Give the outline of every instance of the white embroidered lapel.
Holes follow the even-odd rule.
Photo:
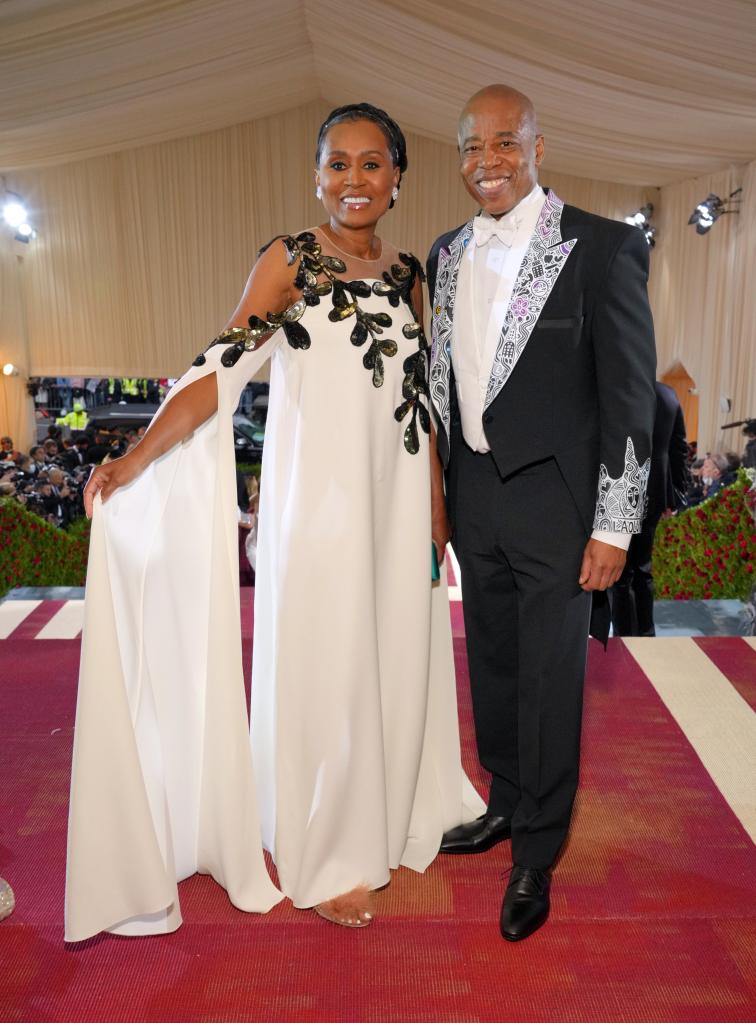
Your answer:
[[[527,344],[540,314],[577,239],[562,241],[560,226],[563,203],[554,192],[548,191],[534,233],[516,279],[500,336],[486,393],[485,409],[493,402],[508,379]]]
[[[435,292],[432,298],[432,339],[430,377],[430,394],[436,413],[448,436],[450,427],[450,376],[452,328],[458,275],[462,255],[473,234],[472,220],[463,226],[450,243],[448,248],[442,248],[439,254]]]

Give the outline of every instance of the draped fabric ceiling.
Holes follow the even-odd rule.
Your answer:
[[[3,0],[0,9],[0,173],[32,206],[39,238],[16,249],[0,230],[0,356],[18,362],[26,374],[177,374],[227,319],[259,245],[275,234],[316,223],[321,211],[312,194],[312,149],[318,123],[331,106],[364,98],[391,111],[407,132],[411,167],[384,231],[391,239],[423,256],[435,234],[466,219],[472,208],[458,181],[454,136],[459,106],[475,89],[491,81],[509,81],[534,98],[548,149],[541,178],[566,200],[606,216],[621,217],[650,199],[656,205],[660,239],[652,258],[651,288],[662,370],[679,357],[696,380],[701,396],[702,443],[717,447],[720,396],[733,398],[733,414],[756,414],[756,375],[753,364],[753,289],[744,275],[756,269],[755,164],[756,122],[756,3],[742,0],[586,0],[544,0],[538,5],[492,0],[350,0]],[[725,218],[703,239],[684,223],[710,188],[722,195],[746,183],[741,217]],[[22,377],[0,393],[0,418],[23,439],[27,427],[12,410],[21,408]]]
[[[548,143],[552,170],[597,179],[657,186],[756,158],[756,90],[753,78],[756,3],[745,0],[543,0],[537,5],[506,0],[175,0],[6,0],[0,6],[0,169],[62,162],[209,130],[276,113],[317,98],[334,104],[361,96],[400,114],[405,129],[446,142],[453,137],[461,100],[482,85],[499,79],[514,82],[536,102]]]

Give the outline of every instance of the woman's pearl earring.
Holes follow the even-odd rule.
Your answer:
[[[316,189],[316,196],[318,200],[322,200],[322,189],[320,185],[318,185]]]
[[[392,191],[392,198],[395,202],[398,199],[399,193],[398,187],[395,186]]]

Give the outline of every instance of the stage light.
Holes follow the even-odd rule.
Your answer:
[[[640,228],[643,232],[649,247],[653,248],[655,244],[655,240],[656,228],[650,224],[650,219],[653,214],[654,209],[653,204],[649,203],[642,207],[635,213],[624,218],[627,224]]]
[[[4,364],[2,368],[3,375],[8,376],[18,376],[19,372],[18,368],[12,363],[8,362],[9,363]]]
[[[0,182],[0,190],[5,194],[2,209],[3,219],[8,226],[13,229],[15,240],[27,244],[32,239],[36,237],[36,232],[31,224],[26,206],[21,196],[16,193],[7,190],[4,186],[4,178]]]
[[[697,205],[689,219],[688,224],[695,225],[697,233],[701,235],[706,234],[720,216],[730,213],[738,213],[738,209],[729,208],[728,204],[732,201],[739,203],[739,199],[733,198],[739,195],[742,189],[738,188],[728,196],[725,201],[714,193],[710,193],[707,198]]]
[[[35,230],[26,222],[18,226],[15,237],[15,240],[22,242],[27,243],[32,239],[36,238],[37,234]]]
[[[7,224],[13,228],[17,228],[24,223],[28,221],[28,214],[22,202],[14,195],[11,199],[12,193],[7,193],[8,197],[3,207],[3,216]]]

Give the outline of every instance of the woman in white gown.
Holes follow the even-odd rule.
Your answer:
[[[442,558],[447,536],[441,477],[430,427],[420,265],[375,236],[376,223],[396,199],[406,160],[402,132],[385,113],[365,104],[335,110],[319,133],[316,180],[329,220],[319,228],[274,240],[261,254],[229,325],[178,382],[142,442],[127,456],[95,470],[85,494],[93,520],[73,765],[66,898],[66,938],[78,941],[102,930],[134,934],[167,932],[181,924],[177,881],[197,871],[212,874],[240,909],[265,912],[284,895],[338,923],[364,927],[374,916],[371,895],[400,863],[422,872],[435,857],[443,832],[485,809],[461,769],[452,650],[445,585],[431,586],[431,538]],[[231,418],[243,386],[270,357],[271,381],[259,520],[250,744],[247,737],[240,636]],[[277,868],[279,892],[265,869],[261,846],[269,850]]]

